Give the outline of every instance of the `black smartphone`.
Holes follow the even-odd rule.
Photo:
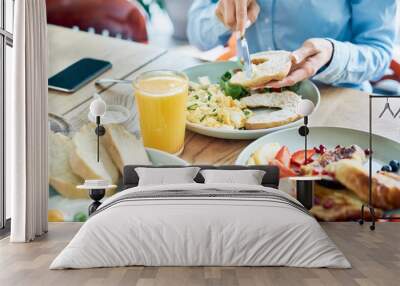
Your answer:
[[[51,89],[65,92],[70,93],[74,92],[87,83],[106,71],[112,67],[112,65],[110,62],[102,60],[90,58],[83,58],[69,66],[55,75],[48,79],[48,85],[49,89]]]

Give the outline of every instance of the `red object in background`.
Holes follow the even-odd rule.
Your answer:
[[[224,53],[217,58],[217,61],[227,61],[236,56],[237,55],[236,42],[236,38],[234,34],[233,34],[228,41],[228,46],[227,44],[228,50],[228,51]]]
[[[399,61],[393,59],[390,64],[390,68],[393,72],[393,74],[383,76],[381,79],[372,83],[374,84],[380,81],[388,79],[394,80],[400,82],[400,62],[397,62]]]
[[[280,178],[283,178],[297,176],[297,173],[293,171],[293,170],[288,167],[287,167],[280,161],[276,159],[274,159],[269,162],[269,165],[277,166],[279,168],[279,172]]]
[[[395,76],[397,76],[397,80],[399,80],[400,82],[400,63],[395,60],[391,60],[393,61],[391,62],[390,67],[393,71]]]
[[[305,162],[305,154],[304,150],[299,150],[293,153],[293,154],[291,158],[291,163],[292,163],[297,166],[301,166],[305,164],[311,163],[313,161],[312,156],[317,152],[313,149],[309,149],[311,150],[307,150],[307,162]]]
[[[282,146],[281,148],[276,155],[275,158],[276,159],[282,163],[285,167],[290,168],[291,155],[289,150],[287,146]]]
[[[148,38],[146,24],[146,14],[139,4],[134,1],[124,0],[46,0],[47,10],[47,20],[49,24],[53,24],[71,28],[75,26],[79,27],[79,29],[87,31],[90,28],[94,28],[96,33],[100,33],[104,30],[108,30],[111,37],[121,33],[122,38],[129,39],[139,42],[147,42]]]

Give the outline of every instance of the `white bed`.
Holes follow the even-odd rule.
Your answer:
[[[134,187],[119,193],[106,200],[97,211],[81,228],[73,239],[51,264],[50,269],[108,267],[135,265],[158,266],[276,266],[350,268],[350,263],[327,235],[318,223],[301,204],[287,194],[273,188],[251,185],[225,184],[203,184],[193,183],[172,185]]]

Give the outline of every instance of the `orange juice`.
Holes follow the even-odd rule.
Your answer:
[[[183,151],[186,119],[186,102],[188,95],[188,79],[184,74],[170,71],[152,71],[140,75],[134,82],[136,104],[139,112],[140,122],[140,127],[143,140],[145,146],[165,151],[174,154],[178,154]]]

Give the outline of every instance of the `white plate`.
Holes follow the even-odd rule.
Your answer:
[[[170,154],[166,152],[151,148],[146,148],[147,153],[153,165],[188,165],[188,163],[184,160],[174,155]]]
[[[249,130],[226,129],[220,128],[212,128],[193,123],[187,122],[187,128],[192,131],[203,135],[225,139],[255,139],[272,132],[297,126],[301,124],[302,119],[282,126],[267,129]],[[206,63],[189,68],[184,71],[191,81],[197,82],[199,77],[204,76],[208,76],[211,82],[214,83],[218,82],[220,78],[225,72],[239,67],[238,62],[216,62],[212,63]],[[305,99],[309,99],[314,103],[315,107],[314,111],[318,109],[320,101],[320,93],[315,84],[308,80],[302,82],[298,93]]]

